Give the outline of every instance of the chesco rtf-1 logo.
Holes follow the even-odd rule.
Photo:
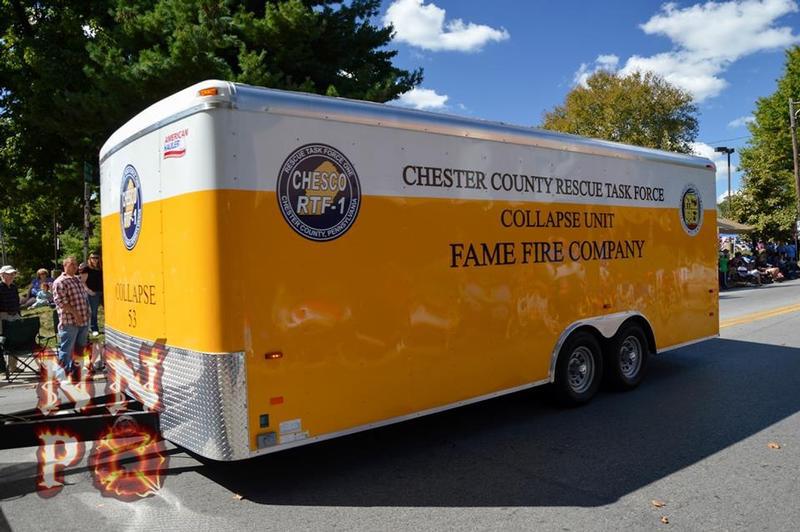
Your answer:
[[[141,230],[142,216],[142,189],[140,180],[136,169],[131,165],[126,165],[123,173],[120,200],[120,215],[122,236],[125,247],[130,251],[136,245]]]
[[[681,195],[680,214],[681,222],[684,229],[690,236],[694,236],[699,232],[703,219],[703,205],[701,196],[697,187],[692,184],[688,184],[684,189]]]
[[[308,144],[297,149],[285,160],[281,168],[277,184],[277,196],[280,209],[284,218],[297,233],[308,239],[316,241],[329,241],[337,238],[346,232],[354,222],[359,211],[361,195],[359,179],[350,161],[338,150],[330,146],[322,144]]]

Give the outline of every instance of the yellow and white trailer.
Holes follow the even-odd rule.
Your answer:
[[[623,389],[634,387],[643,377],[649,355],[718,335],[714,165],[705,159],[532,129],[354,101],[207,80],[150,106],[114,133],[101,150],[103,248],[105,269],[106,342],[137,366],[141,345],[164,344],[161,426],[164,437],[210,459],[242,459],[400,421],[548,383],[571,403],[589,400],[604,377]]]

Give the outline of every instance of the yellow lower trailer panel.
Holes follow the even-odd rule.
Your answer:
[[[107,340],[137,367],[141,345],[164,344],[162,427],[166,438],[212,459],[240,459],[409,418],[554,380],[559,349],[575,330],[588,330],[604,345],[632,317],[647,332],[651,350],[662,350],[717,335],[716,221],[713,165],[702,159],[525,129],[401,110],[376,105],[208,81],[156,104],[113,135],[101,153]],[[199,88],[218,88],[212,100],[198,95]]]

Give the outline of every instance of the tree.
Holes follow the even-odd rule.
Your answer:
[[[18,267],[45,265],[52,254],[54,214],[63,227],[82,226],[83,161],[96,161],[102,143],[127,120],[152,103],[194,83],[211,78],[382,102],[393,99],[422,81],[422,70],[404,71],[391,65],[396,52],[388,49],[393,29],[372,24],[379,11],[380,0],[96,0],[0,0],[0,212],[10,243],[10,254]]]
[[[793,160],[788,101],[800,99],[800,46],[786,51],[786,62],[784,74],[777,82],[777,90],[772,95],[761,98],[756,102],[755,120],[748,125],[751,135],[746,147],[740,150],[740,168],[743,173],[743,187],[733,198],[732,207],[734,217],[739,221],[755,227],[754,238],[767,241],[787,241],[793,239],[797,210],[795,184],[793,174]]]
[[[602,70],[595,73],[586,80],[586,86],[577,86],[568,93],[563,104],[546,113],[541,128],[646,147],[691,154],[691,145],[698,133],[697,109],[689,93],[670,84],[662,78],[652,73],[635,72],[626,76],[619,76],[612,72]]]
[[[96,150],[90,145],[81,130],[86,119],[74,103],[86,84],[82,69],[88,59],[84,26],[88,20],[102,15],[102,2],[61,1],[47,2],[0,0],[0,134],[0,213],[6,233],[9,256],[17,267],[27,270],[51,264],[49,258],[53,256],[53,218],[56,213],[63,222],[74,223],[80,219],[82,182],[79,168],[83,160],[96,159]]]

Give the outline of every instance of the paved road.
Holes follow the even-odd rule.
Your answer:
[[[253,460],[228,464],[202,463],[176,448],[170,451],[168,477],[157,496],[130,504],[99,496],[84,465],[71,469],[63,493],[43,500],[34,492],[35,458],[32,448],[0,452],[0,528],[19,530],[83,529],[169,530],[270,529],[278,530],[489,529],[588,530],[669,528],[698,530],[797,529],[800,512],[800,314],[796,311],[722,329],[722,338],[678,350],[653,359],[647,381],[635,393],[602,393],[587,407],[562,411],[550,404],[542,390],[517,394],[430,417]],[[785,286],[786,294],[770,287],[730,292],[721,301],[721,319],[792,302],[800,285]],[[31,400],[29,389],[0,389],[1,408]],[[650,503],[656,499],[667,503],[660,509]]]
[[[800,305],[800,279],[780,283],[775,283],[758,287],[735,288],[722,292],[720,296],[720,320],[736,318],[777,308]]]

